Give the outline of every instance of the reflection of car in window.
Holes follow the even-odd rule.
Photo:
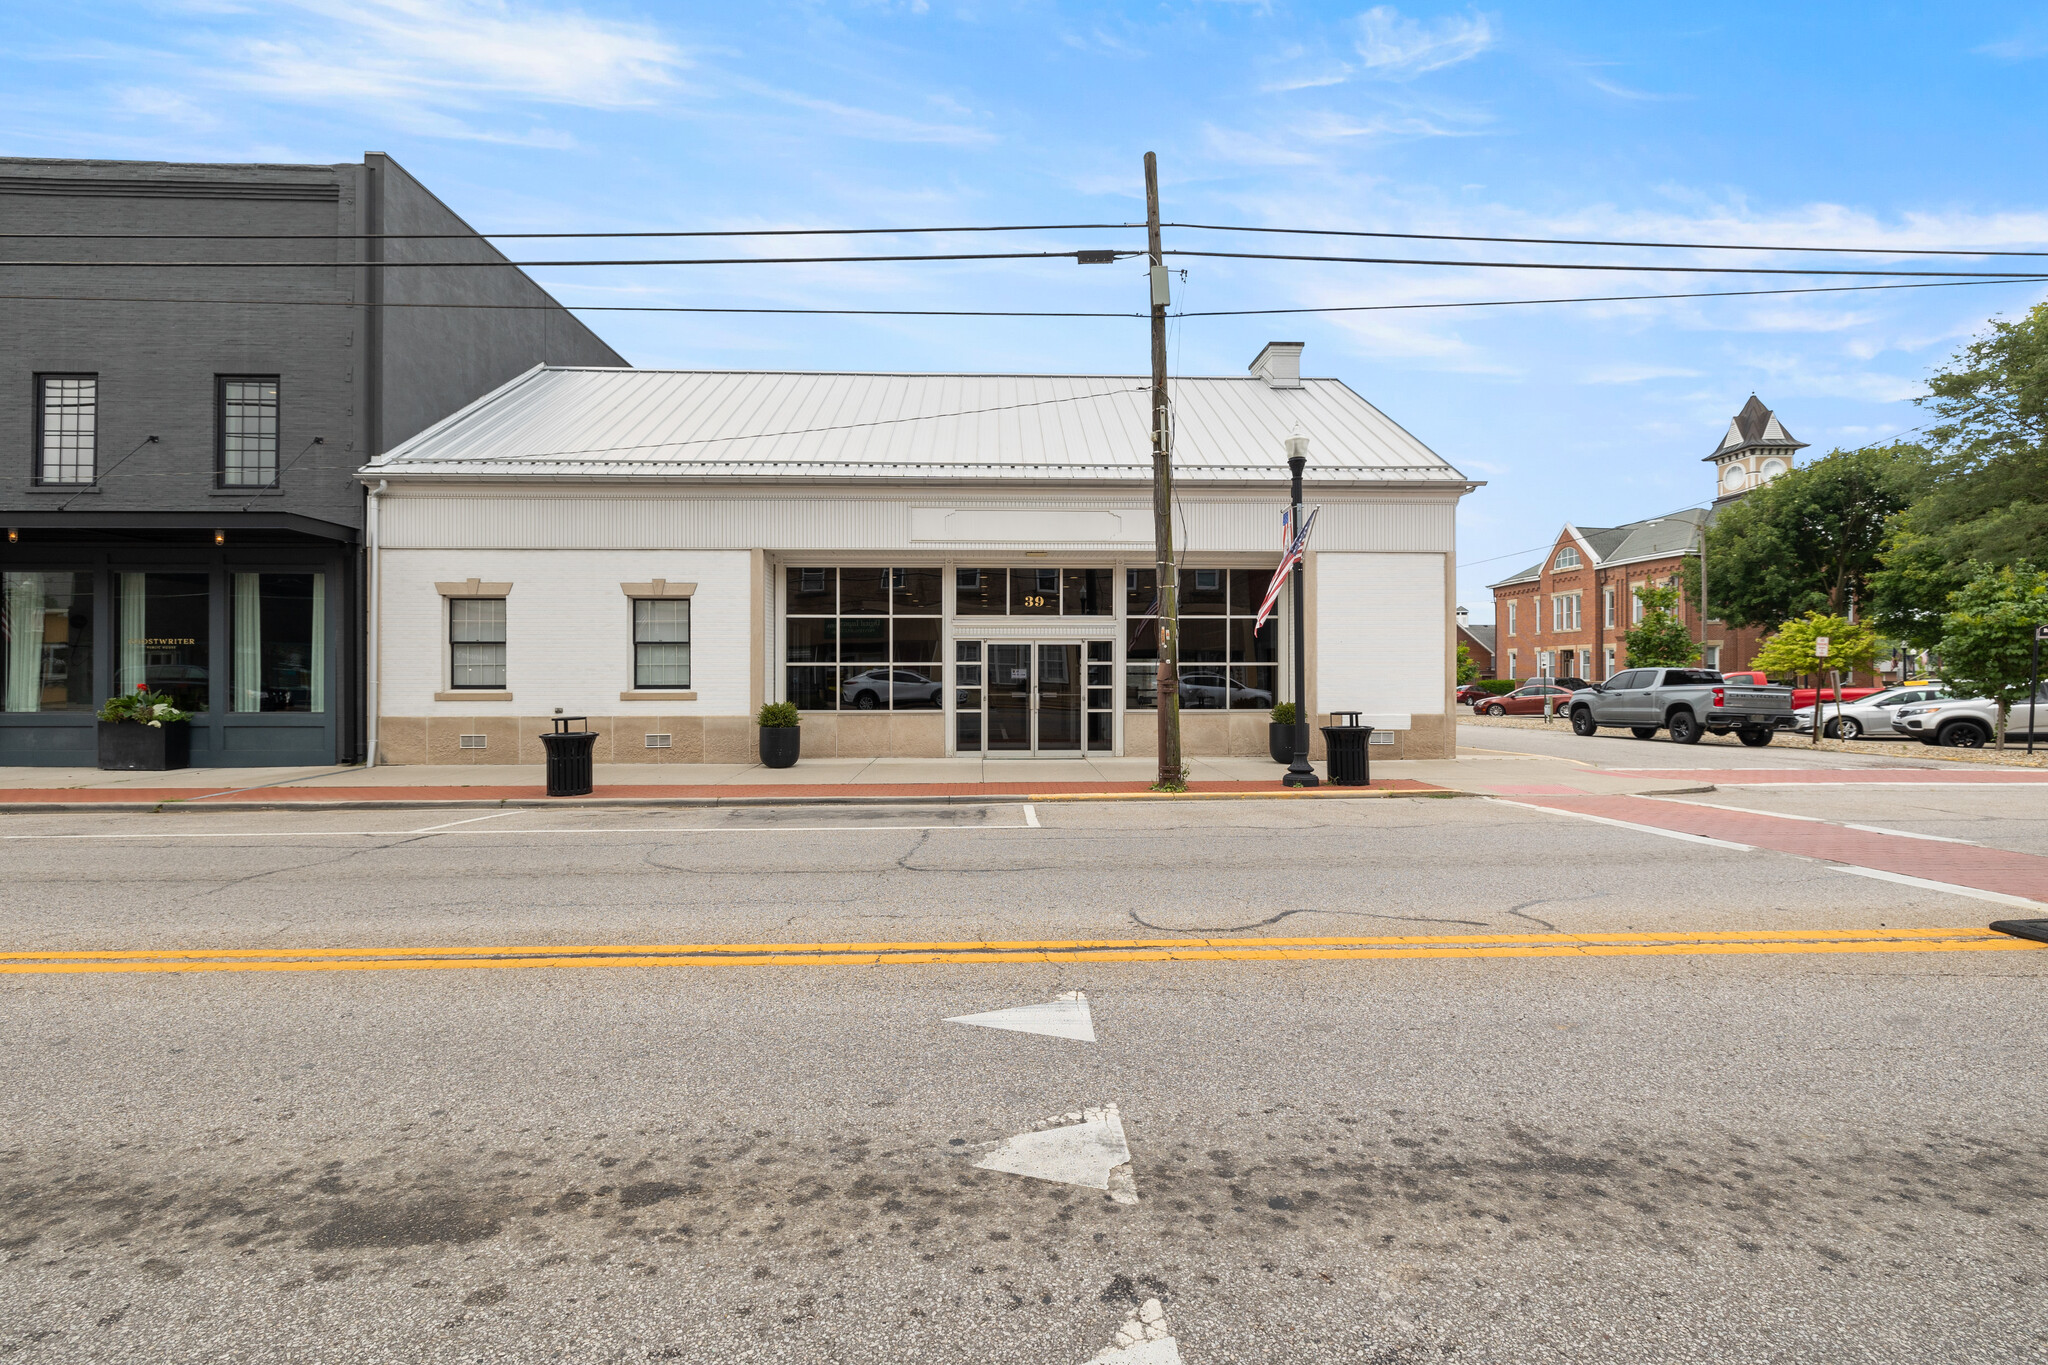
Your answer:
[[[939,682],[917,671],[906,669],[875,668],[846,677],[842,687],[842,707],[864,710],[882,709],[892,703],[897,708],[920,705],[937,706],[943,705],[943,689]]]
[[[1197,672],[1180,675],[1179,690],[1182,707],[1190,709],[1210,709],[1271,707],[1272,695],[1268,690],[1253,688],[1227,678],[1223,673]]]

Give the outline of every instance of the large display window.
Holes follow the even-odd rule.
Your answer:
[[[325,574],[315,573],[239,573],[232,574],[233,711],[240,713],[267,712],[324,712],[326,708]]]
[[[117,575],[118,597],[116,691],[132,692],[143,686],[166,697],[182,709],[201,714],[211,710],[210,634],[210,576],[206,573],[123,572]]]
[[[928,710],[944,706],[943,644],[943,570],[936,568],[791,568],[785,570],[785,698],[803,710]]]
[[[92,712],[97,709],[93,662],[93,575],[85,572],[8,572],[0,576],[0,636],[4,636],[4,648],[0,648],[0,709],[10,713]]]

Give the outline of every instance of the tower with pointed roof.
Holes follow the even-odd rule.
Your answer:
[[[1720,445],[1703,460],[1717,466],[1717,506],[1737,498],[1790,469],[1795,452],[1808,444],[1794,439],[1774,414],[1753,393],[1732,422]]]

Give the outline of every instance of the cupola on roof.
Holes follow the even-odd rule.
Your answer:
[[[1733,420],[1721,443],[1703,462],[1725,462],[1753,452],[1768,449],[1788,454],[1808,446],[1790,435],[1772,411],[1760,402],[1753,393]]]

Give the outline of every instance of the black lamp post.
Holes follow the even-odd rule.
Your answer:
[[[1309,720],[1306,705],[1304,574],[1302,560],[1297,558],[1292,571],[1291,583],[1293,602],[1293,664],[1296,717],[1293,761],[1282,780],[1285,787],[1317,787],[1319,781],[1309,757]],[[1307,436],[1288,437],[1285,443],[1291,475],[1292,534],[1298,538],[1303,525],[1302,478],[1309,442]]]

